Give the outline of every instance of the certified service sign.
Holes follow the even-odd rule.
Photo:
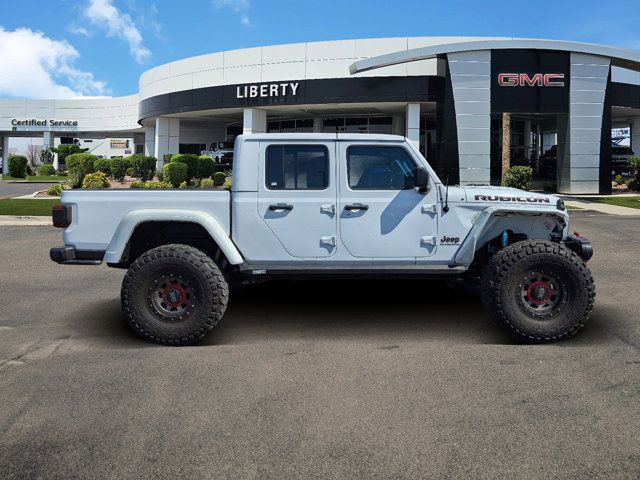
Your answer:
[[[25,119],[27,120],[11,119],[11,126],[23,126],[54,127],[78,127],[78,121],[70,120],[41,119]]]

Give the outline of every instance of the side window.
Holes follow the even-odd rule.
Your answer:
[[[413,178],[416,164],[404,148],[398,147],[374,146],[352,146],[347,148],[347,166],[349,187],[354,190],[363,189],[392,190],[400,190],[405,188],[407,178]]]
[[[326,189],[328,185],[329,171],[328,149],[322,145],[269,145],[266,150],[266,189],[273,190],[311,189],[318,190]]]

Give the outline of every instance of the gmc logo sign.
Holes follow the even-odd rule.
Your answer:
[[[547,74],[537,73],[532,76],[526,73],[500,73],[498,76],[498,84],[501,86],[510,87],[519,86],[523,87],[527,86],[532,87],[564,87],[565,85],[564,79],[566,75],[557,73],[551,73]]]

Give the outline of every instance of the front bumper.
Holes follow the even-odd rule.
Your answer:
[[[593,249],[590,241],[584,237],[578,236],[569,235],[563,242],[567,247],[573,251],[579,256],[586,262],[592,257],[593,253]]]
[[[62,247],[55,247],[50,249],[50,256],[51,260],[59,264],[80,265],[101,265],[105,253],[104,251],[86,250],[77,250],[72,246],[64,246]]]

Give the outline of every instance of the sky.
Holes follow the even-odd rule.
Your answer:
[[[0,98],[71,98],[83,96],[121,96],[137,92],[139,74],[157,65],[196,55],[239,48],[298,42],[360,38],[457,35],[468,36],[507,36],[572,40],[640,49],[640,0],[605,1],[601,0],[540,0],[536,3],[493,1],[441,0],[312,0],[154,0],[0,0],[3,14],[0,18]]]

